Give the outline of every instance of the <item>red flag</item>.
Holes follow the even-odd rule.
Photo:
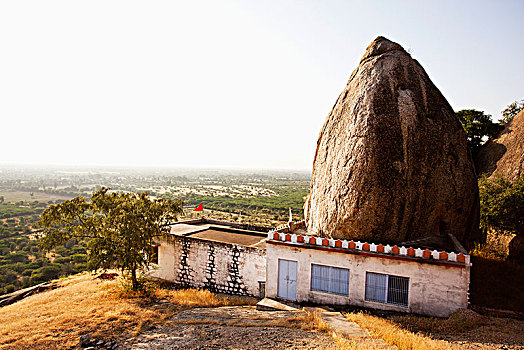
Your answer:
[[[194,211],[198,211],[203,212],[204,210],[203,206],[203,202],[202,202],[194,209],[192,210]]]

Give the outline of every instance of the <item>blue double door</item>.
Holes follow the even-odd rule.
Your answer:
[[[279,259],[278,274],[278,297],[287,299],[292,300],[296,300],[297,280],[297,262],[283,259]]]

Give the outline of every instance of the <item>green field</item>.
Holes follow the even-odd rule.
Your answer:
[[[13,190],[15,191],[2,190],[4,191],[0,191],[0,197],[4,196],[4,201],[8,203],[16,203],[22,201],[33,201],[44,202],[60,200],[65,200],[73,198],[67,195],[59,194],[54,194],[37,191],[36,192]]]

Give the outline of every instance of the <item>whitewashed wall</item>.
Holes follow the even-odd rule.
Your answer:
[[[347,304],[378,309],[411,312],[428,315],[446,317],[450,315],[455,309],[467,307],[469,282],[469,266],[455,267],[411,261],[407,261],[313,249],[303,248],[296,246],[275,245],[268,242],[266,249],[267,259],[267,271],[266,296],[276,298],[278,294],[278,259],[284,259],[297,261],[297,302],[312,302],[322,304],[347,305]],[[408,308],[404,307],[365,300],[365,290],[366,272],[371,272],[409,277],[409,291]],[[350,269],[349,296],[343,296],[311,290],[311,263]]]

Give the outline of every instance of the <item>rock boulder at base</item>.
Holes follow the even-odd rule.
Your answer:
[[[505,127],[496,138],[487,142],[481,149],[477,157],[478,171],[479,175],[483,174],[489,177],[500,175],[504,177],[508,180],[512,181],[524,175],[524,110],[522,110]]]
[[[395,243],[451,233],[468,249],[479,236],[479,205],[477,179],[464,132],[450,105],[431,81],[421,65],[408,54],[401,46],[382,37],[378,37],[369,46],[358,67],[351,75],[346,87],[339,96],[320,133],[314,160],[310,193],[304,208],[308,231],[318,235],[380,243]]]
[[[509,250],[509,254],[508,258],[509,260],[514,261],[520,264],[524,265],[524,233],[519,233],[511,240],[508,247]]]

